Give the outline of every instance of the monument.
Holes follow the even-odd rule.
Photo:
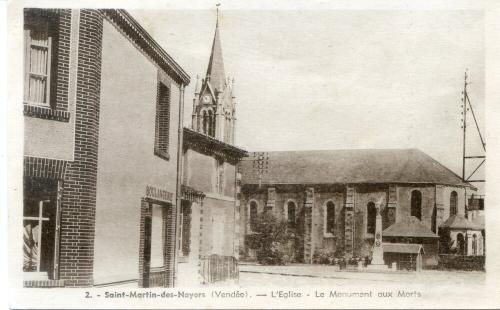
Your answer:
[[[374,242],[372,250],[372,257],[371,264],[366,267],[370,270],[389,270],[388,266],[384,262],[383,255],[382,232],[382,217],[380,212],[382,204],[382,198],[377,203],[376,208],[377,212],[376,216],[375,235]]]

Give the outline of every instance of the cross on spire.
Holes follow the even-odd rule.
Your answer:
[[[210,76],[210,84],[218,91],[222,91],[224,86],[225,74],[222,52],[219,30],[219,10],[220,2],[216,6],[217,14],[216,25],[214,37],[212,47],[210,58],[207,70],[207,77]]]

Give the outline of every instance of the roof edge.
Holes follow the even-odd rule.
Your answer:
[[[189,128],[184,127],[183,131],[184,137],[184,145],[187,146],[202,148],[203,150],[216,153],[222,153],[239,160],[244,157],[248,156],[248,152],[243,149],[224,142],[204,134],[195,131]]]

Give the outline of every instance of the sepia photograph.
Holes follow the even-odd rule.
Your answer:
[[[123,5],[104,8],[58,4],[37,5],[15,1],[9,7],[9,38],[17,60],[8,66],[16,76],[9,100],[15,115],[16,154],[8,159],[13,182],[9,184],[9,284],[13,292],[10,308],[122,307],[132,301],[135,308],[215,306],[238,308],[367,308],[498,307],[498,294],[489,280],[497,272],[488,266],[497,251],[498,240],[486,217],[496,217],[498,198],[487,180],[486,147],[495,135],[487,135],[487,11],[480,6],[432,8],[324,8],[315,5],[247,6],[216,1],[189,8],[161,2],[157,8]]]

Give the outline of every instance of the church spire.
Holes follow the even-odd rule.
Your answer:
[[[219,4],[217,4],[217,15],[215,31],[212,47],[210,58],[207,70],[207,79],[209,79],[211,85],[219,92],[223,90],[225,77],[225,73],[223,61],[221,44],[219,30]]]

